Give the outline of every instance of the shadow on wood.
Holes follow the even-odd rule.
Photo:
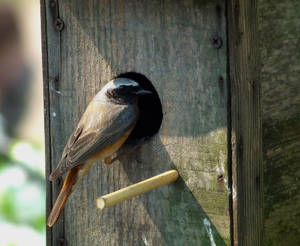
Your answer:
[[[228,123],[228,106],[225,3],[221,0],[205,1],[140,1],[136,0],[107,2],[89,0],[83,3],[82,1],[59,1],[59,13],[65,24],[64,30],[52,40],[48,40],[50,63],[49,78],[55,77],[59,71],[60,84],[58,92],[50,86],[50,117],[52,154],[51,165],[55,167],[66,140],[91,98],[113,77],[124,72],[135,71],[146,75],[153,83],[162,101],[164,118],[159,134],[129,155],[121,158],[121,164],[117,162],[110,166],[97,165],[78,187],[68,202],[62,222],[51,231],[53,246],[62,235],[68,240],[70,245],[115,245],[181,245],[230,245],[230,229],[228,175],[228,143],[227,139]],[[101,213],[96,209],[95,202],[97,197],[111,192],[143,179],[173,168],[177,168],[182,178],[178,183],[124,203]],[[217,34],[223,41],[223,46],[215,48],[212,41]]]
[[[220,234],[191,191],[182,178],[179,178],[175,183],[152,192],[135,199],[135,201],[128,201],[126,207],[136,207],[136,203],[141,201],[148,214],[149,218],[162,236],[155,238],[151,238],[151,245],[166,245],[170,246],[177,245],[219,245],[217,246],[227,245]],[[156,137],[153,143],[143,146],[126,158],[122,158],[121,162],[130,182],[135,183],[142,179],[145,179],[151,173],[153,175],[167,171],[167,170],[176,168],[159,137]],[[135,218],[129,217],[124,213],[118,216],[120,220],[118,223],[126,223],[136,225]],[[143,240],[142,235],[143,227],[137,228],[136,233],[132,232],[137,239]],[[151,156],[151,160],[143,159],[141,163],[141,156],[146,153]],[[159,166],[152,162],[153,159],[158,159],[160,164]],[[147,230],[143,233],[147,236]],[[118,207],[115,211],[120,211]]]

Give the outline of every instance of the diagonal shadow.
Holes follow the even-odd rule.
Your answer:
[[[71,57],[78,63],[83,63],[77,53],[94,50],[96,59],[91,61],[95,67],[83,66],[77,66],[76,75],[69,71],[72,81],[80,81],[81,88],[89,88],[91,83],[95,83],[100,88],[102,83],[114,75],[129,71],[136,71],[146,75],[153,83],[161,97],[164,110],[164,119],[168,125],[163,127],[163,133],[162,138],[158,135],[151,140],[128,155],[120,158],[123,167],[130,181],[135,183],[176,167],[161,139],[165,137],[175,137],[200,138],[208,135],[219,129],[227,126],[226,104],[227,100],[226,86],[221,83],[216,85],[220,75],[226,73],[226,57],[221,48],[218,54],[211,45],[211,38],[221,29],[225,32],[224,26],[220,28],[214,12],[216,4],[223,1],[140,1],[136,0],[128,1],[104,1],[92,0],[85,2],[77,1],[60,1],[62,18],[67,17],[66,26],[66,31],[62,33],[62,60]],[[142,202],[150,218],[161,234],[165,242],[163,243],[159,237],[152,239],[153,245],[229,245],[224,240],[184,181],[180,179],[176,183],[152,192],[139,198]],[[92,174],[92,178],[99,179],[108,176],[105,170],[101,167],[102,174]],[[87,80],[85,69],[90,69],[92,74],[101,75],[92,81],[90,72]],[[68,44],[68,35],[75,37],[72,45]],[[107,184],[104,180],[101,188],[107,189]],[[89,64],[88,58],[84,55],[85,63]]]
[[[165,241],[166,245],[172,246],[181,245],[219,245],[217,246],[229,245],[229,242],[225,242],[222,237],[196,199],[181,177],[175,183],[151,192],[138,198],[143,204],[147,211],[151,219],[161,233]],[[120,160],[129,179],[132,183],[136,183],[148,178],[169,170],[177,169],[161,141],[159,136],[156,136],[154,142],[147,143],[127,156],[120,157]],[[153,245],[163,245],[161,239],[153,239]],[[145,151],[150,158],[141,160],[141,156],[145,156]]]

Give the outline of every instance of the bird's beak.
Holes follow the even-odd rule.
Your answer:
[[[137,90],[136,95],[148,95],[152,94],[152,92],[147,90],[142,90],[144,89],[138,91]]]

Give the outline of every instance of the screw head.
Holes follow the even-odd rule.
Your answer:
[[[58,31],[62,31],[64,28],[64,23],[62,19],[58,18],[56,18],[54,25],[56,30]]]
[[[53,0],[51,1],[50,2],[50,8],[55,8],[56,6],[56,2]]]
[[[222,84],[224,83],[224,79],[221,75],[219,78],[219,83]]]
[[[59,77],[57,74],[57,77],[56,75],[54,79],[53,79],[55,90],[58,91],[59,89]]]
[[[214,48],[219,49],[222,47],[223,43],[222,38],[219,36],[217,35],[213,37],[212,40],[212,41]]]
[[[67,244],[66,240],[62,237],[60,238],[59,239],[59,246],[67,246]]]

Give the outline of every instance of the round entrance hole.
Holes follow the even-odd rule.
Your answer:
[[[115,77],[118,78],[125,78],[133,80],[139,84],[144,90],[152,91],[152,94],[146,95],[141,96],[139,100],[138,105],[140,112],[139,120],[138,120],[134,129],[126,142],[128,144],[133,144],[141,141],[142,140],[147,140],[158,132],[160,128],[162,122],[163,116],[161,101],[160,102],[159,96],[156,90],[150,80],[145,76],[139,73],[133,72],[126,72]]]

